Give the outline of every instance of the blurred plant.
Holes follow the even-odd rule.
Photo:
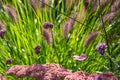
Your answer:
[[[99,31],[95,31],[91,32],[90,35],[89,33],[85,39],[84,44],[86,46],[87,46],[93,41],[95,40],[99,33]]]
[[[8,14],[11,19],[15,22],[19,21],[18,20],[17,14],[15,8],[11,5],[5,5],[3,6],[5,10]]]
[[[53,43],[52,42],[52,33],[50,29],[48,29],[48,27],[52,28],[54,26],[52,24],[48,23],[44,23],[43,27],[42,28],[42,35],[45,41],[49,44]]]
[[[7,59],[6,62],[6,64],[11,64],[12,62],[12,60],[11,59]]]
[[[120,43],[120,38],[119,33],[120,35],[119,27],[120,21],[119,8],[120,10],[119,4],[119,0],[101,0],[100,4],[102,5],[100,7],[98,1],[94,0],[79,0],[74,2],[75,1],[70,0],[71,2],[63,0],[53,1],[49,0],[46,4],[45,1],[39,0],[30,0],[32,1],[26,0],[2,0],[2,4],[4,5],[0,10],[0,20],[3,22],[0,22],[0,29],[2,29],[6,30],[6,32],[3,39],[0,39],[0,58],[1,62],[0,67],[0,72],[2,72],[3,76],[7,74],[5,74],[6,66],[5,68],[6,63],[6,59],[8,58],[12,59],[12,64],[9,66],[21,64],[25,65],[49,63],[57,63],[62,65],[66,68],[73,70],[73,71],[82,70],[86,72],[92,73],[96,71],[100,72],[104,72],[110,70],[113,68],[115,75],[119,76],[119,69],[120,67],[117,65],[120,60],[119,53],[120,48],[119,41]],[[82,53],[86,53],[87,58],[84,55],[82,58],[83,59],[87,59],[80,64],[76,61],[72,59],[74,55],[82,55]],[[96,50],[96,45],[100,46],[97,48],[100,53],[104,53],[103,45],[98,45],[105,40],[107,47],[105,51],[105,56],[100,56]],[[14,80],[15,78],[10,76],[6,76],[11,80]],[[36,55],[32,54],[34,53],[38,53],[40,52],[42,54]],[[37,9],[34,9],[33,5],[34,6],[38,6]],[[112,61],[112,68],[110,65],[110,61]],[[55,47],[48,45],[49,44],[53,44],[54,46]],[[29,78],[24,78],[24,80],[29,80]],[[70,9],[71,5],[74,8]],[[10,17],[13,21],[11,23]],[[108,58],[109,56],[109,61],[105,58]],[[38,45],[35,44],[40,44],[40,48]],[[81,57],[79,56],[75,56],[78,58]],[[8,15],[5,15],[7,11]],[[1,34],[3,35],[4,31]],[[25,67],[24,70],[26,69]]]
[[[40,53],[40,49],[41,47],[42,46],[39,45],[35,46],[34,50],[36,54]]]

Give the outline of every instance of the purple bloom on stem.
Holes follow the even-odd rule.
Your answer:
[[[79,56],[74,56],[72,57],[76,60],[82,61],[86,59],[86,55],[84,54],[83,54]]]
[[[12,60],[11,59],[7,59],[6,62],[6,64],[11,64],[12,62]]]
[[[40,49],[41,47],[42,46],[38,45],[34,48],[34,50],[36,54],[40,53]]]
[[[44,22],[43,27],[47,29],[49,28],[53,28],[53,24],[49,22]]]
[[[1,29],[0,32],[0,37],[3,37],[5,32],[7,31],[5,29]]]
[[[103,55],[105,51],[106,45],[105,43],[101,43],[97,45],[96,49],[99,53]]]

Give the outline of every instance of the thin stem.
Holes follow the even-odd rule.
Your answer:
[[[109,42],[108,38],[107,33],[104,26],[103,16],[104,15],[100,14],[100,18],[102,22],[103,30],[103,31],[105,34],[105,38],[107,46],[107,51],[109,55],[111,55],[109,43],[107,42]],[[110,69],[110,71],[113,71],[112,59],[109,57]],[[99,5],[101,8],[100,1],[100,0],[99,1]]]

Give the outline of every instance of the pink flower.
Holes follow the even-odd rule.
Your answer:
[[[82,61],[86,59],[86,55],[84,54],[83,54],[79,56],[74,56],[72,57],[76,60]]]

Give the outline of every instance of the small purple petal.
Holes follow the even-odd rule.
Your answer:
[[[72,57],[76,60],[82,61],[86,59],[86,55],[84,54],[83,54],[79,56],[74,56]]]

